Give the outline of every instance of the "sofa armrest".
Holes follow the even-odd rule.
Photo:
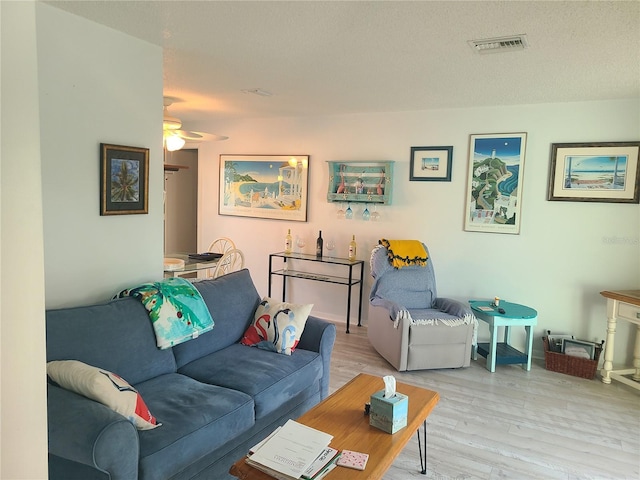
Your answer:
[[[324,399],[328,394],[329,390],[330,364],[331,356],[336,336],[336,328],[334,324],[313,316],[309,316],[299,342],[297,348],[320,353],[323,363],[323,376],[321,382],[321,399]]]
[[[134,480],[138,478],[139,449],[139,437],[135,426],[124,417],[111,409],[99,403],[49,383],[47,392],[48,412],[48,441],[50,454],[97,469],[108,474],[112,480]]]

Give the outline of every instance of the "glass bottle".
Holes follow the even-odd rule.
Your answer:
[[[319,231],[319,235],[316,242],[316,256],[320,259],[323,255],[323,244],[322,233],[323,232]]]
[[[348,258],[351,262],[352,261],[356,260],[356,251],[357,245],[355,239],[355,235],[353,235],[352,238],[351,242],[349,243],[348,254]]]
[[[291,233],[289,228],[288,232],[285,238],[285,244],[284,253],[287,254],[291,254],[292,250],[292,245],[293,243]]]

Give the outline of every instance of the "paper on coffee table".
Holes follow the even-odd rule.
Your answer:
[[[289,419],[285,425],[262,445],[258,449],[249,459],[250,463],[258,463],[267,467],[295,478],[299,478],[324,449],[329,445],[333,436]]]

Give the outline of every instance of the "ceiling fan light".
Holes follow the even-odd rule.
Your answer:
[[[165,140],[165,144],[168,151],[175,151],[181,149],[186,143],[184,139],[177,135],[173,134],[166,137]]]
[[[176,130],[181,128],[182,124],[181,120],[178,119],[178,118],[167,115],[164,115],[163,120],[163,129],[172,130]]]

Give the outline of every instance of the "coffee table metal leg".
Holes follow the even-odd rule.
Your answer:
[[[417,433],[419,451],[420,455],[421,474],[426,475],[427,471],[427,466],[426,445],[426,419],[423,423],[423,433],[424,441],[422,444],[420,437],[420,431],[418,427]]]

